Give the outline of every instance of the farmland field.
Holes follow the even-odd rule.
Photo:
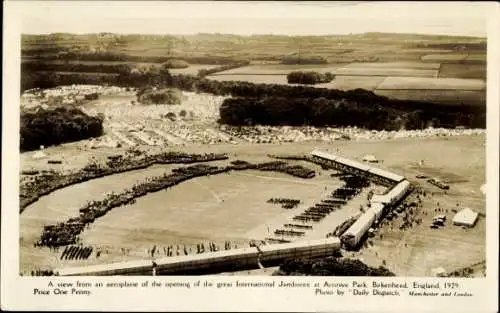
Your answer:
[[[409,77],[387,77],[378,87],[378,89],[408,89],[431,90],[463,90],[480,91],[485,89],[486,85],[483,80],[475,79],[442,78],[431,78]]]
[[[428,89],[424,90],[416,89],[377,89],[373,92],[378,95],[385,96],[391,98],[403,100],[428,101],[430,102],[456,105],[461,103],[478,106],[484,106],[486,102],[486,91],[452,90],[437,90]]]
[[[336,64],[302,65],[268,64],[270,65],[254,65],[237,68],[213,74],[214,76],[225,75],[286,75],[293,71],[306,71],[329,72],[335,72],[335,70],[342,67],[348,63],[336,63]]]
[[[447,64],[442,64],[439,71],[439,78],[462,78],[477,79],[481,79],[486,80],[486,72],[487,66],[484,64],[453,64],[449,63]]]
[[[356,68],[358,67],[351,68],[347,67],[343,67],[336,70],[333,74],[339,75],[362,76],[387,76],[410,77],[436,77],[437,74],[437,70],[431,69],[413,69],[399,68],[371,67],[361,68],[363,67]]]
[[[245,81],[254,83],[259,84],[261,83],[266,84],[287,84],[287,79],[286,75],[211,75],[206,78],[218,81]]]
[[[356,68],[367,69],[378,68],[387,69],[385,68],[408,69],[416,69],[431,70],[435,70],[440,68],[440,63],[434,63],[412,62],[380,62],[376,63],[360,62],[353,62],[355,63],[350,63],[342,67],[351,69]]]
[[[334,80],[329,83],[321,84],[317,84],[314,86],[319,87],[343,90],[352,90],[357,88],[361,88],[363,89],[372,91],[377,88],[378,85],[384,81],[385,77],[381,76],[345,76],[336,76]]]
[[[421,60],[425,62],[430,62],[451,63],[466,60],[469,56],[469,54],[465,53],[447,53],[445,54],[430,54],[422,56]]]
[[[189,67],[182,69],[169,69],[169,72],[173,74],[196,75],[197,75],[199,70],[206,69],[211,69],[217,67],[217,65],[196,64],[190,64]]]

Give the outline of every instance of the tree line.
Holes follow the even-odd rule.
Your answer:
[[[327,64],[328,62],[326,59],[320,56],[301,56],[297,54],[293,55],[290,55],[282,57],[281,62],[283,64],[293,65],[302,64]]]
[[[320,73],[312,71],[305,72],[301,71],[292,71],[287,76],[287,82],[290,84],[307,84],[312,85],[320,83],[328,83],[332,81],[335,77],[331,72],[324,73]]]
[[[58,108],[48,109],[39,108],[33,112],[21,112],[20,127],[20,147],[21,151],[38,150],[41,145],[48,146],[100,136],[103,134],[103,117],[100,116],[96,117],[89,116],[77,108],[56,107]]]
[[[466,125],[470,127],[484,127],[484,121],[478,117],[461,111],[449,112],[442,112],[434,109],[408,111],[385,106],[377,103],[361,103],[347,99],[306,98],[270,97],[260,98],[237,97],[225,99],[220,108],[220,123],[236,126],[253,125],[269,125],[276,126],[283,125],[299,126],[303,125],[341,127],[355,126],[368,129],[377,130],[420,129],[430,126],[437,127],[455,127],[459,125]]]
[[[37,58],[37,62],[43,62],[43,60],[63,60],[86,61],[123,61],[137,63],[162,63],[174,59],[184,61],[191,64],[211,64],[216,65],[233,64],[242,61],[240,58],[221,56],[151,56],[131,55],[109,52],[74,52],[68,51],[62,48],[45,48],[41,49],[22,50],[22,56],[28,56]]]
[[[209,75],[211,75],[215,73],[229,70],[249,65],[251,63],[248,61],[241,61],[233,63],[222,65],[214,68],[208,69],[203,69],[199,70],[197,75],[200,77],[205,77]]]
[[[21,63],[21,73],[42,71],[65,72],[77,72],[100,73],[119,73],[127,68],[128,64],[94,64],[72,63],[59,63],[39,62],[29,61]]]

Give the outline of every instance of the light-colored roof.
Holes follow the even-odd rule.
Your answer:
[[[399,183],[386,194],[390,199],[392,199],[398,196],[409,187],[410,183],[408,182],[410,181],[404,180]]]
[[[368,171],[370,168],[371,167],[367,165],[359,162],[342,157],[338,157],[335,161],[335,162],[348,166],[359,169],[363,171]]]
[[[376,175],[386,178],[392,181],[398,182],[404,179],[404,177],[400,175],[375,167],[370,167],[370,168],[369,172]]]
[[[200,254],[166,257],[154,260],[160,269],[163,265],[173,264],[188,264],[191,262],[211,262],[209,261],[217,262],[232,256],[253,256],[257,257],[259,251],[254,247],[249,248],[244,248],[228,250],[222,250],[215,252],[209,252]],[[88,273],[123,270],[128,269],[139,269],[152,267],[152,260],[136,260],[134,261],[118,262],[114,263],[86,266],[70,268],[62,268],[55,271],[61,276],[80,275]],[[260,247],[263,252],[277,251],[285,249],[291,249],[309,246],[312,247],[327,244],[340,244],[339,238],[335,237],[308,241],[302,241],[282,244],[266,245]]]
[[[354,235],[358,234],[364,230],[367,226],[371,226],[371,224],[375,219],[375,217],[374,219],[375,214],[373,211],[369,210],[362,214],[349,228],[346,232],[345,234],[349,233]]]
[[[465,208],[457,213],[453,218],[453,222],[454,224],[463,225],[467,225],[471,226],[474,225],[478,217],[478,213],[474,212],[473,210],[469,208]]]
[[[333,161],[337,159],[338,156],[325,152],[317,150],[315,150],[311,153],[314,157],[315,156],[326,159]]]

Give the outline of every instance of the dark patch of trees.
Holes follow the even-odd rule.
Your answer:
[[[99,99],[99,93],[90,93],[92,94],[88,94],[84,95],[85,100],[95,100]]]
[[[203,69],[199,70],[197,75],[200,77],[204,77],[215,73],[229,70],[249,65],[251,63],[248,61],[241,61],[239,62],[234,63],[230,64],[227,64],[210,69]]]
[[[187,61],[176,59],[170,59],[163,63],[161,66],[166,69],[180,69],[187,68],[189,67],[189,63],[185,62]]]
[[[101,136],[103,132],[103,117],[93,117],[87,115],[79,109],[73,108],[58,107],[53,109],[44,109],[40,108],[35,112],[21,112],[20,135],[20,147],[21,151],[25,151],[38,149],[42,145],[47,146]]]
[[[84,73],[80,73],[76,72],[72,73],[42,72],[23,72],[21,76],[21,93],[27,90],[37,88],[44,89],[53,88],[59,86],[78,84],[87,85],[117,85],[118,75],[116,74],[106,74]]]
[[[293,55],[284,56],[281,60],[282,64],[294,65],[305,64],[327,64],[328,62],[325,58],[318,56],[301,56],[297,54]]]
[[[43,60],[63,60],[86,61],[116,61],[140,63],[162,63],[171,60],[181,60],[191,64],[212,64],[216,65],[233,64],[242,60],[240,59],[232,57],[216,56],[152,56],[130,55],[108,52],[70,52],[66,49],[61,47],[56,48],[50,48],[22,50],[22,56],[36,57],[38,62],[43,62]]]
[[[287,76],[287,82],[290,84],[309,84],[311,85],[321,83],[327,83],[332,81],[336,77],[332,73],[326,72],[328,73],[320,73],[312,71],[305,72],[301,71],[292,71]]]
[[[340,100],[321,98],[287,98],[283,97],[249,98],[238,97],[224,100],[220,108],[220,123],[238,126],[245,125],[286,125],[299,126],[304,125],[341,127],[354,126],[376,130],[397,130],[403,127],[407,129],[419,129],[424,128],[432,121],[439,120],[442,127],[454,127],[458,125],[466,125],[470,127],[484,127],[484,121],[473,115],[463,111],[440,111],[438,107],[429,107],[426,111],[420,110],[411,111],[398,109],[380,103],[360,102],[344,99]]]
[[[140,89],[137,93],[137,100],[139,103],[148,105],[155,104],[165,104],[174,105],[181,104],[181,95],[180,91],[176,89],[166,88],[157,89],[155,88],[148,88],[144,89]]]
[[[44,71],[63,72],[76,72],[99,73],[118,73],[131,66],[130,64],[95,64],[73,63],[57,63],[38,61],[30,61],[21,63],[21,73],[30,72]]]
[[[287,260],[280,266],[279,270],[276,274],[280,276],[296,276],[300,275],[313,276],[394,276],[396,275],[386,268],[381,266],[377,268],[368,266],[359,260],[337,257],[328,257],[323,259],[313,260],[296,260],[298,259]]]

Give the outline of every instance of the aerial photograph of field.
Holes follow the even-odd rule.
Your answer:
[[[183,275],[346,276],[486,277],[486,60],[487,42],[485,33],[426,31],[392,32],[374,27],[361,31],[335,29],[283,34],[278,30],[238,32],[239,21],[224,31],[206,26],[179,35],[175,28],[155,32],[119,33],[102,29],[94,32],[25,30],[21,38],[20,153],[20,238],[20,276]]]

